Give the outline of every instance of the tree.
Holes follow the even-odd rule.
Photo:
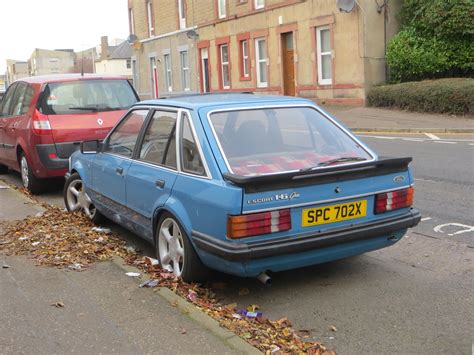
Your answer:
[[[403,0],[400,16],[402,29],[389,43],[387,51],[387,62],[390,68],[392,81],[404,81],[455,76],[474,76],[474,0]]]

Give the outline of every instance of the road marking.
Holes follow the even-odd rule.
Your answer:
[[[422,218],[421,221],[426,221],[431,219],[431,217],[424,217],[426,218]]]
[[[431,139],[434,140],[440,140],[440,138],[439,137],[435,135],[430,133],[425,133],[425,132],[423,133]]]
[[[414,178],[415,181],[420,181],[432,183],[439,183],[436,181],[426,179]]]
[[[441,140],[437,141],[434,141],[434,143],[450,144],[457,144],[457,142],[446,141],[442,141]]]
[[[422,142],[426,141],[424,139],[416,138],[402,138],[402,140],[407,141]]]
[[[474,232],[474,226],[471,226],[458,223],[447,223],[445,224],[439,225],[433,228],[434,231],[438,233],[445,233],[443,230],[444,227],[448,227],[452,226],[456,227],[465,228],[453,233],[448,233],[449,236],[452,236],[469,232]]]
[[[392,140],[399,139],[399,137],[394,137],[378,136],[363,136],[366,137],[371,137],[375,138],[382,139]]]

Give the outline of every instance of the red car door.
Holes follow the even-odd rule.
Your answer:
[[[16,149],[21,133],[25,134],[25,129],[28,125],[28,113],[32,95],[32,90],[27,83],[19,82],[16,89],[11,103],[10,116],[6,120],[4,131],[4,137],[5,157],[8,165],[16,167],[18,166],[18,162]],[[24,146],[24,150],[29,150],[31,147]],[[27,142],[26,136],[24,137],[25,144]],[[28,157],[28,152],[26,152]]]
[[[6,130],[11,117],[10,113],[12,107],[14,94],[18,84],[14,82],[8,89],[4,97],[1,105],[0,114],[0,161],[5,164],[8,164],[7,159],[7,154],[11,149],[10,144],[10,140],[6,137],[8,137]]]

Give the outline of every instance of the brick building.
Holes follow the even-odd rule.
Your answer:
[[[75,68],[75,54],[73,49],[59,49],[53,50],[36,48],[33,52],[29,59],[29,68],[31,77],[32,76],[54,74],[73,73]]]
[[[334,0],[129,0],[130,31],[134,36],[132,63],[136,87],[142,99],[189,91],[203,92],[214,91],[250,91],[274,94],[296,95],[313,99],[320,102],[363,106],[368,89],[375,84],[384,82],[386,77],[385,58],[386,42],[398,31],[398,24],[395,18],[400,6],[400,0],[359,0],[349,12],[340,11]]]
[[[6,63],[7,67],[6,74],[6,85],[7,87],[12,83],[15,81],[29,76],[29,65],[27,61],[20,61],[11,59],[7,59]]]

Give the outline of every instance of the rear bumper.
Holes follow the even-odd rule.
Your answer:
[[[197,247],[203,251],[229,261],[238,261],[242,262],[296,253],[306,252],[313,250],[327,248],[354,242],[366,240],[395,233],[417,225],[421,218],[420,212],[416,209],[412,209],[407,212],[399,216],[386,218],[378,221],[365,223],[357,226],[340,228],[320,233],[309,233],[301,235],[297,238],[293,237],[289,237],[276,240],[263,241],[244,243],[234,243],[222,240],[194,231],[192,233],[192,238]]]
[[[63,170],[68,168],[68,160],[70,155],[79,149],[80,143],[78,142],[68,142],[70,143],[46,144],[40,144],[36,145],[37,154],[42,165],[47,169],[59,169]],[[51,158],[49,154],[54,154],[57,158]]]

